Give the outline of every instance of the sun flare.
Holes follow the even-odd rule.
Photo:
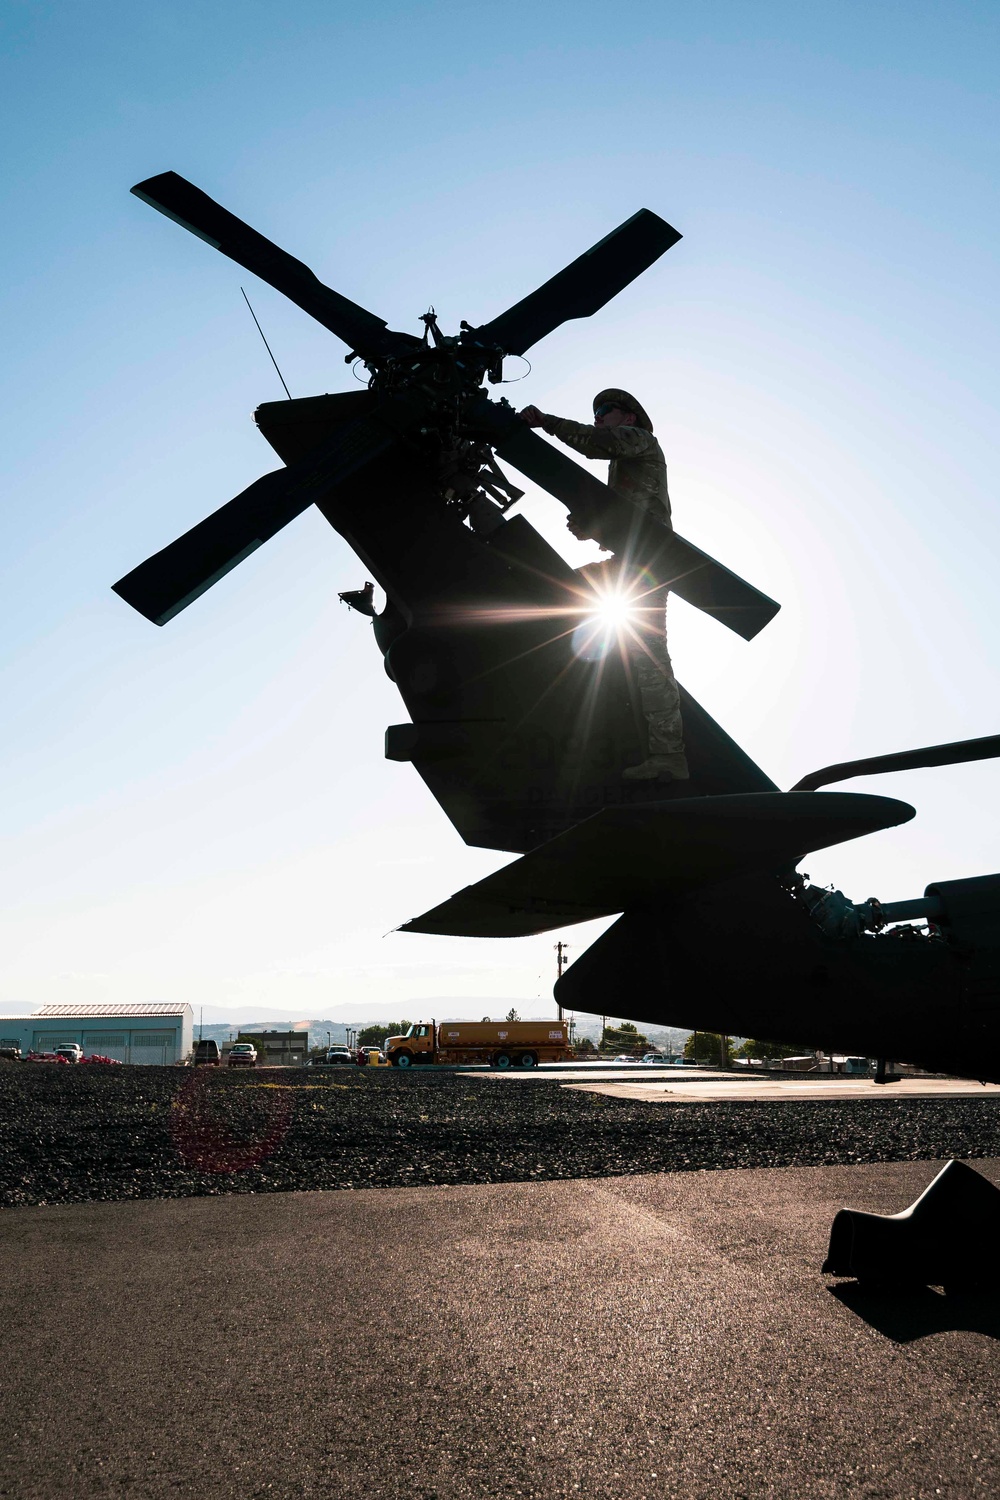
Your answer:
[[[602,597],[595,613],[596,621],[608,628],[619,628],[636,620],[636,610],[633,601],[623,594],[610,594]]]
[[[626,638],[634,635],[641,611],[637,607],[635,600],[623,592],[615,591],[601,594],[586,606],[581,623],[573,633],[573,645],[576,656],[589,660],[602,660],[614,646],[621,647]]]

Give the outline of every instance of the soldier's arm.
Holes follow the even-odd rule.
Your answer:
[[[595,459],[636,458],[654,450],[655,440],[647,430],[631,426],[599,427],[545,414],[541,424],[544,430],[587,458]]]

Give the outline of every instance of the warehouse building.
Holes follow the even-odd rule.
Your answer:
[[[109,1007],[93,1003],[45,1004],[29,1015],[20,1017],[0,1017],[0,1046],[19,1046],[23,1056],[29,1051],[51,1052],[61,1045],[73,1042],[80,1044],[85,1056],[103,1055],[124,1063],[170,1065],[187,1057],[193,1049],[193,1010],[190,1004],[177,1003],[135,1002]]]
[[[287,1030],[266,1029],[259,1031],[239,1031],[238,1041],[252,1042],[258,1051],[258,1064],[270,1066],[304,1066],[308,1060],[309,1034],[307,1029]]]
[[[308,1062],[309,1048],[309,1030],[282,1031],[274,1030],[240,1030],[235,1038],[221,1043],[222,1059],[226,1064],[235,1044],[249,1042],[254,1046],[257,1056],[257,1066],[263,1067],[288,1066],[303,1066]]]

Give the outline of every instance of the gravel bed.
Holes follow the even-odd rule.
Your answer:
[[[486,1081],[459,1074],[346,1070],[335,1075],[283,1070],[232,1072],[145,1067],[102,1068],[0,1063],[0,1206],[218,1194],[538,1180],[658,1172],[1000,1156],[1000,1102],[992,1097],[918,1100],[648,1104],[567,1090],[555,1079]]]

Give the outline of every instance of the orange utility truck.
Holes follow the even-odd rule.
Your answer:
[[[419,1023],[411,1026],[405,1035],[388,1037],[383,1045],[389,1062],[398,1068],[421,1064],[485,1064],[502,1069],[513,1067],[534,1068],[537,1064],[573,1060],[576,1056],[569,1044],[568,1025],[565,1021],[519,1021]]]

